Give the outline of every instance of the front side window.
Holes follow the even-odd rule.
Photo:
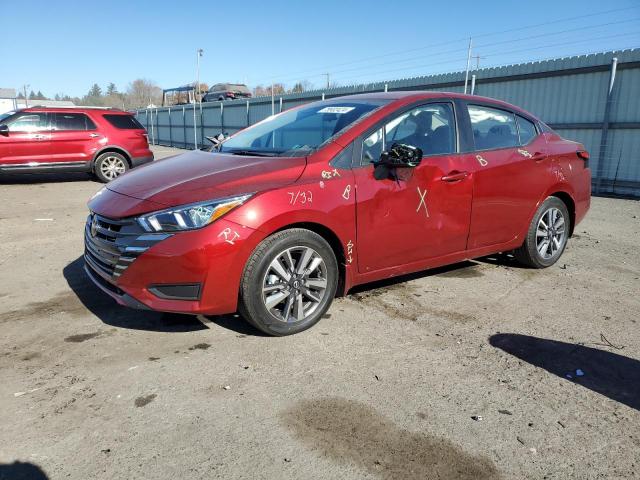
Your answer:
[[[54,129],[58,131],[74,131],[95,130],[96,128],[95,124],[84,114],[80,113],[55,113]]]
[[[456,141],[455,118],[452,105],[448,103],[434,103],[418,107],[403,113],[387,123],[384,127],[374,132],[363,141],[361,164],[365,164],[377,161],[383,151],[391,147],[394,143],[410,145],[422,149],[423,156],[451,154],[456,152]]]
[[[513,114],[503,110],[472,105],[468,107],[475,144],[476,150],[484,150],[514,147],[519,144],[518,132]]]
[[[245,155],[272,156],[305,156],[322,145],[328,140],[359,120],[388,102],[384,100],[367,100],[365,101],[340,101],[318,102],[302,108],[285,112],[267,119],[233,136],[222,144],[219,151],[226,153]]]
[[[8,126],[10,132],[32,132],[48,130],[49,128],[47,113],[41,112],[26,112],[17,114],[11,118],[7,119],[4,123]]]
[[[531,142],[537,135],[535,124],[521,116],[517,115],[516,117],[518,126],[520,145],[525,145]]]

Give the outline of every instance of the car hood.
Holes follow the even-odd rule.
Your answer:
[[[200,151],[196,150],[188,153],[165,159],[159,160],[133,170],[109,183],[106,189],[140,200],[149,201],[169,207],[239,194],[257,192],[285,186],[294,182],[300,177],[306,167],[306,159],[302,157],[263,157],[234,155]]]

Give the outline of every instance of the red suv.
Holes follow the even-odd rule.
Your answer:
[[[533,268],[549,267],[557,261],[574,229],[589,209],[591,178],[587,153],[582,145],[564,139],[531,114],[507,103],[487,98],[448,93],[396,92],[348,96],[302,106],[269,118],[230,137],[213,152],[194,151],[136,170],[104,187],[89,202],[90,213],[85,228],[85,269],[94,282],[121,304],[137,308],[196,314],[224,314],[239,310],[246,319],[268,334],[285,335],[307,329],[321,318],[336,295],[364,283],[510,250],[518,260]]]
[[[91,172],[102,182],[109,182],[131,168],[153,160],[153,154],[149,148],[146,130],[130,113],[114,109],[86,108],[36,108],[21,109],[0,120],[0,173],[45,173],[74,171]]]

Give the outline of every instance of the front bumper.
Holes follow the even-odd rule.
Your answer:
[[[202,229],[177,233],[172,235],[160,235],[137,231],[137,224],[130,220],[114,220],[91,214],[85,227],[85,270],[92,281],[103,291],[115,299],[119,304],[133,308],[193,314],[224,314],[236,311],[240,280],[246,259],[264,236],[261,232],[237,224],[223,218]],[[161,294],[158,286],[199,285],[198,298],[193,300],[179,299]],[[120,232],[110,231],[110,224],[120,225]],[[92,230],[93,218],[98,218],[97,225]]]

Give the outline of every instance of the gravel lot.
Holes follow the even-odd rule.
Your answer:
[[[234,316],[204,318],[134,311],[120,307],[90,284],[82,272],[82,235],[87,199],[102,186],[81,175],[24,177],[0,181],[0,478],[141,478],[352,479],[640,478],[640,202],[597,198],[557,266],[539,272],[519,267],[506,258],[486,258],[359,289],[336,301],[326,317],[312,330],[287,338],[264,337]],[[157,157],[172,153],[166,148],[157,150]]]

